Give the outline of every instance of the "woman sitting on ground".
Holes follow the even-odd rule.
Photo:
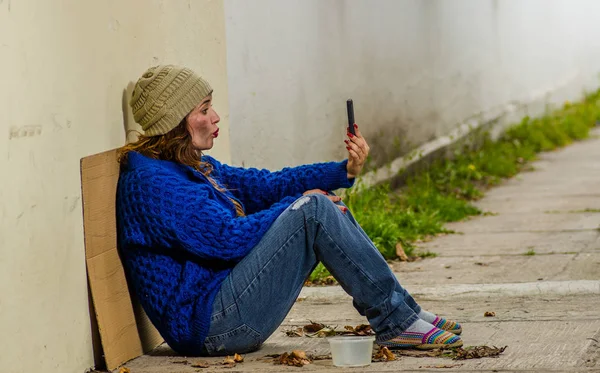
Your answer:
[[[169,65],[149,68],[137,82],[130,102],[136,122],[145,130],[136,142],[126,145],[120,153],[121,168],[117,196],[118,240],[127,275],[147,315],[166,341],[176,352],[186,355],[220,355],[249,352],[257,349],[280,325],[294,303],[306,280],[318,263],[322,262],[352,298],[354,307],[367,318],[376,335],[377,344],[393,348],[448,348],[462,346],[460,325],[423,310],[399,283],[380,253],[338,197],[327,191],[351,187],[363,166],[370,149],[356,126],[356,136],[347,134],[348,160],[286,168],[278,172],[228,166],[202,152],[212,148],[218,133],[219,117],[212,106],[212,90],[208,83],[189,69]]]

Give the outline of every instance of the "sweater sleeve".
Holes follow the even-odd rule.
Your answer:
[[[218,178],[231,193],[243,203],[249,213],[267,208],[276,202],[287,196],[299,195],[308,190],[315,189],[320,189],[328,191],[341,188],[350,188],[354,183],[354,178],[348,179],[346,166],[348,161],[319,163],[285,168],[279,171],[272,172],[266,169],[233,167],[219,162],[213,158],[206,156],[213,165]]]
[[[120,219],[124,224],[125,236],[129,244],[140,244],[147,247],[162,247],[174,250],[184,250],[203,260],[218,260],[237,262],[244,258],[260,240],[277,217],[299,196],[290,196],[262,211],[242,217],[237,217],[232,205],[228,205],[227,199],[207,183],[193,183],[161,174],[161,169],[149,170],[120,176],[117,202],[122,215]]]

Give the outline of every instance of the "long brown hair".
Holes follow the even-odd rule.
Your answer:
[[[191,167],[205,175],[215,189],[223,193],[227,190],[218,185],[210,175],[213,170],[211,163],[202,161],[192,143],[192,138],[187,129],[185,117],[178,126],[164,135],[154,136],[145,136],[140,134],[137,141],[127,144],[119,150],[118,160],[121,165],[126,164],[128,153],[134,151],[153,159],[172,161],[186,165]],[[229,198],[234,205],[238,217],[246,215],[240,203],[233,199]]]

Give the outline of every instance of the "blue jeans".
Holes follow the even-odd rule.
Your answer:
[[[391,339],[401,333],[417,319],[421,308],[399,283],[381,254],[349,212],[344,213],[330,199],[323,194],[309,194],[298,199],[279,216],[256,247],[236,266],[224,281],[214,303],[209,332],[204,344],[205,355],[224,355],[254,351],[278,328],[295,302],[307,278],[320,260],[338,281],[342,287],[353,299],[353,305],[361,315],[366,316],[379,341]]]

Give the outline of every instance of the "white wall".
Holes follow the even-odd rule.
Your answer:
[[[213,154],[229,161],[228,116],[223,7],[222,1],[104,0],[100,1],[60,0],[45,1],[23,0],[0,0],[0,186],[0,369],[3,373],[24,372],[83,372],[93,365],[92,359],[83,240],[79,169],[79,158],[122,145],[125,139],[122,107],[123,91],[130,81],[135,81],[147,67],[161,63],[185,64],[205,76],[215,88],[215,108],[221,113],[223,133]]]
[[[578,98],[584,87],[597,88],[600,69],[600,2],[592,0],[398,0],[225,0],[231,126],[232,160],[235,164],[280,168],[289,165],[344,158],[345,100],[350,97],[355,101],[356,120],[369,140],[376,165],[405,153],[415,146],[449,132],[460,122],[480,112],[504,106],[512,102],[526,102],[547,91],[555,92],[547,98],[553,102]]]

